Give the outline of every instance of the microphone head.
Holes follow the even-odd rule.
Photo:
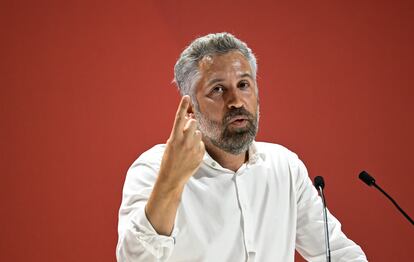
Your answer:
[[[324,189],[325,183],[324,185],[324,180],[322,176],[316,176],[314,179],[314,185],[316,188],[317,189],[321,188]]]
[[[363,171],[359,174],[359,178],[365,183],[369,186],[373,186],[371,185],[375,184],[375,179],[371,176],[365,171]]]

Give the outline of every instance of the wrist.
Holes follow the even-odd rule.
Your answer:
[[[182,178],[178,178],[170,172],[165,172],[161,169],[158,175],[157,182],[156,180],[155,186],[161,191],[165,194],[174,193],[172,194],[177,193],[181,194],[188,179]]]

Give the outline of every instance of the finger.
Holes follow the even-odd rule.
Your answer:
[[[196,129],[195,134],[194,136],[196,141],[198,142],[202,140],[202,135],[201,131],[197,130]]]
[[[200,141],[199,143],[200,147],[200,151],[204,157],[205,149],[205,145],[203,141]]]
[[[188,138],[193,139],[194,137],[197,126],[197,123],[195,119],[189,119],[185,126],[183,130],[184,136],[186,136]]]
[[[186,122],[186,117],[185,117],[189,104],[190,99],[189,96],[185,95],[187,96],[183,96],[180,102],[179,106],[177,110],[175,119],[172,132],[173,135],[178,135],[182,134],[183,128]]]

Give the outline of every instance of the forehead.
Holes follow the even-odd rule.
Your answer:
[[[199,70],[203,78],[208,78],[213,77],[216,75],[222,75],[234,73],[238,73],[243,74],[247,73],[251,74],[251,68],[249,63],[247,59],[238,51],[232,51],[227,53],[218,55],[208,55],[202,58],[199,63]]]

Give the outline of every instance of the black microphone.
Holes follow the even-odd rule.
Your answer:
[[[375,184],[375,179],[371,176],[365,171],[363,171],[359,174],[359,178],[369,186],[371,186]]]
[[[331,255],[330,248],[329,235],[327,217],[327,210],[326,203],[323,191],[325,185],[323,177],[319,176],[316,176],[314,180],[314,186],[315,186],[317,190],[319,190],[322,199],[323,205],[323,216],[324,222],[325,228],[324,226],[325,236],[326,258],[326,262],[331,262]]]
[[[315,176],[314,183],[315,187],[319,190],[319,186],[320,187],[323,189],[324,189],[324,185],[325,186],[323,177],[319,176],[317,176],[316,178]]]
[[[398,205],[394,199],[390,196],[381,188],[375,183],[375,179],[371,176],[365,171],[363,171],[359,174],[359,178],[365,183],[369,186],[373,186],[376,188],[386,196],[396,207],[405,217],[406,219],[410,221],[413,226],[414,224],[414,222],[413,221],[403,209]]]

